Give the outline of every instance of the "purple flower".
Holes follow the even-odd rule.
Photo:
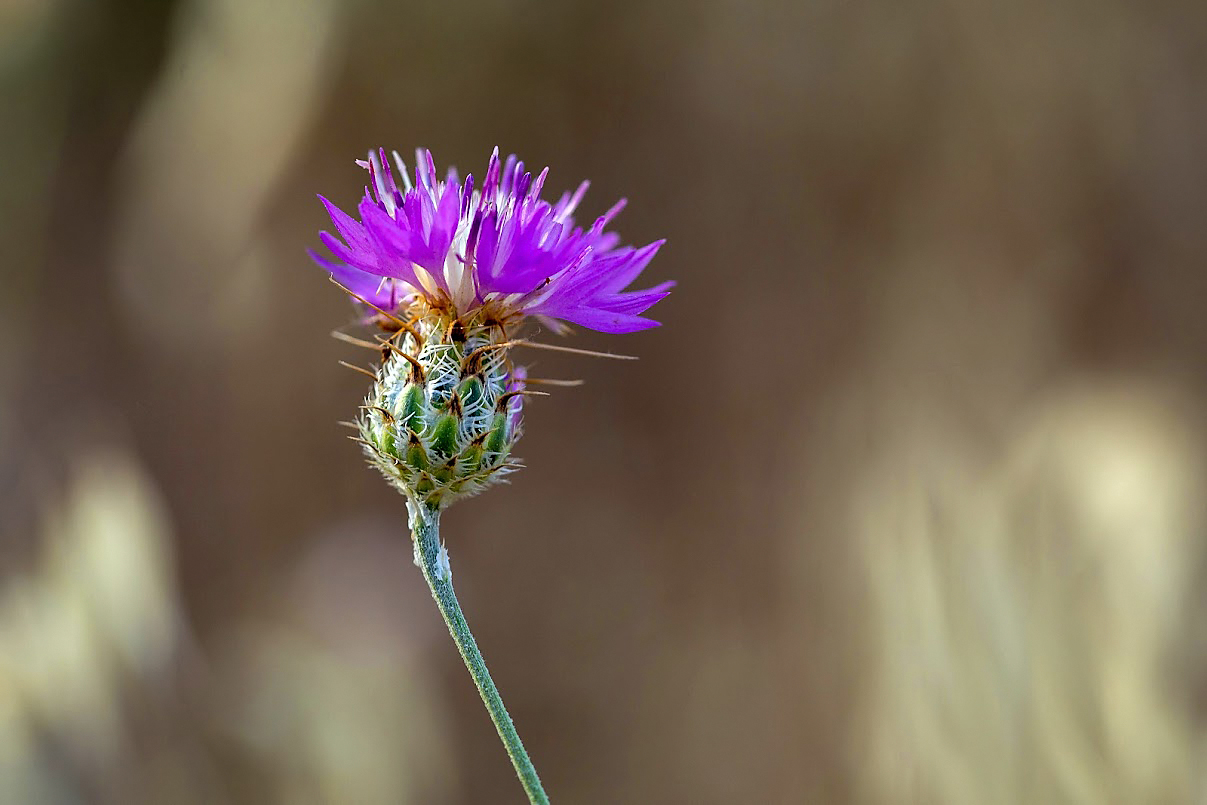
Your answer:
[[[461,183],[454,168],[439,182],[431,152],[418,150],[414,185],[396,151],[393,158],[403,187],[398,186],[383,149],[358,164],[370,171],[371,183],[358,207],[359,221],[320,195],[339,237],[323,231],[319,236],[338,261],[310,254],[343,287],[375,306],[391,312],[419,302],[462,315],[486,306],[502,319],[533,315],[555,325],[559,319],[603,332],[622,333],[646,329],[659,323],[640,315],[668,294],[672,281],[641,291],[624,290],[638,277],[665,241],[660,240],[640,248],[619,245],[619,235],[604,230],[626,203],[622,199],[588,229],[576,227],[572,215],[588,187],[587,181],[552,205],[539,197],[549,169],[534,177],[513,155],[501,164],[496,147],[479,188],[471,174]]]

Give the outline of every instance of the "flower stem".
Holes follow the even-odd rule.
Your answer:
[[[536,771],[521,741],[463,615],[453,589],[447,554],[442,555],[439,533],[439,511],[420,505],[411,504],[412,526],[418,563],[459,652],[467,667],[503,743],[530,802],[536,805],[548,805],[549,800],[541,784]]]

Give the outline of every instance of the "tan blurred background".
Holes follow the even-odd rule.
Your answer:
[[[326,336],[353,312],[303,253],[326,225],[316,192],[351,205],[365,180],[352,162],[371,147],[431,146],[439,163],[479,173],[493,145],[551,169],[553,195],[589,176],[588,218],[628,195],[620,229],[629,241],[670,240],[648,273],[681,285],[656,311],[664,328],[620,339],[580,332],[570,344],[638,353],[636,365],[539,354],[541,373],[589,381],[531,406],[514,483],[451,510],[444,524],[465,611],[555,803],[1207,803],[1207,437],[1207,5],[1192,0],[700,2],[392,4],[370,0],[3,0],[0,28],[0,803],[516,803],[523,794],[409,556],[404,506],[335,425],[359,404],[366,380],[335,365],[350,349]]]

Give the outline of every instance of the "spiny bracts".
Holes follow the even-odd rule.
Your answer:
[[[484,490],[518,466],[511,458],[511,449],[520,435],[524,371],[511,365],[504,326],[484,308],[468,319],[429,309],[409,320],[394,319],[397,330],[382,339],[382,363],[357,423],[368,460],[411,501],[434,510]]]

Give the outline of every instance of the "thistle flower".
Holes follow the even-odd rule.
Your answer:
[[[539,198],[548,169],[533,177],[513,155],[501,164],[496,148],[479,189],[470,175],[461,183],[454,169],[438,182],[431,152],[419,151],[413,184],[396,152],[395,167],[404,187],[400,188],[383,150],[358,163],[369,171],[370,181],[355,219],[321,196],[339,237],[323,232],[320,237],[337,260],[310,254],[362,307],[365,319],[386,331],[373,342],[339,334],[343,339],[381,352],[381,365],[371,374],[374,382],[356,426],[368,458],[407,498],[416,559],[532,803],[549,801],[487,669],[453,592],[449,557],[439,537],[439,512],[454,500],[479,492],[514,468],[510,454],[522,428],[522,395],[531,394],[525,370],[512,364],[508,351],[517,345],[539,346],[516,336],[529,316],[560,332],[565,321],[608,333],[627,333],[658,324],[640,315],[669,293],[670,282],[642,291],[626,290],[656,254],[662,240],[638,249],[618,246],[619,237],[605,229],[625,204],[619,201],[589,229],[576,228],[572,215],[587,189],[586,181],[553,205]]]
[[[390,333],[371,346],[383,350],[383,360],[357,425],[370,461],[413,502],[437,508],[482,490],[515,467],[509,454],[521,430],[521,395],[529,394],[508,355],[518,329],[531,316],[559,333],[567,322],[608,333],[627,333],[658,325],[641,314],[669,293],[670,281],[642,291],[626,290],[653,258],[664,241],[637,248],[619,245],[619,236],[605,229],[626,204],[622,199],[588,229],[576,226],[572,216],[588,187],[587,181],[552,204],[539,198],[549,169],[533,177],[513,155],[501,162],[496,148],[479,188],[471,174],[462,183],[454,168],[439,182],[431,152],[420,149],[413,183],[396,151],[392,169],[382,149],[357,162],[369,172],[370,182],[358,207],[359,221],[320,195],[339,237],[323,231],[320,238],[337,260],[310,253],[362,305],[366,319]]]

